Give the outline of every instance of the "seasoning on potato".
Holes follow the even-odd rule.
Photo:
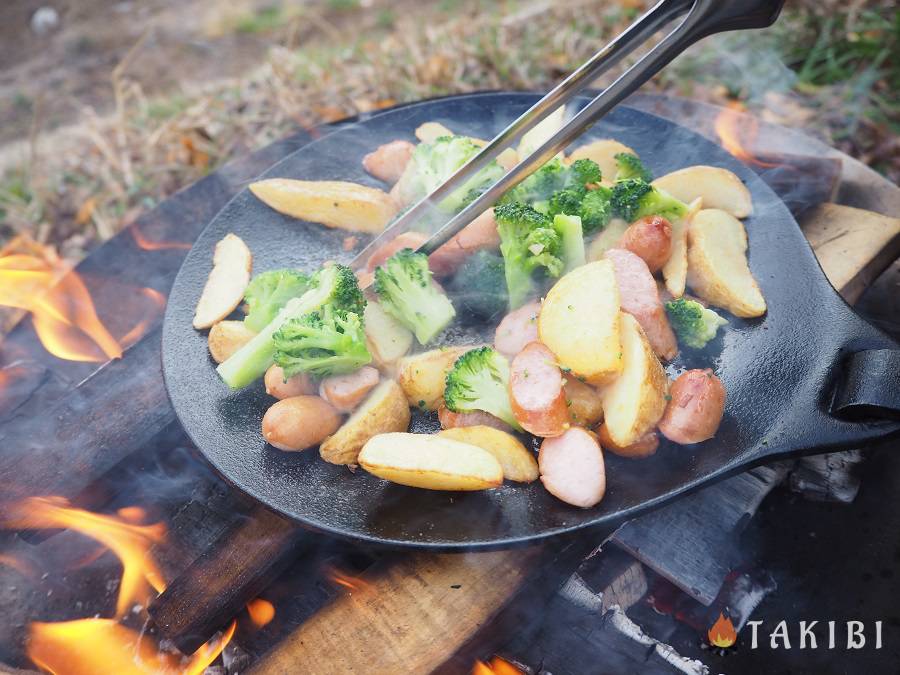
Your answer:
[[[466,491],[481,490],[501,486],[503,478],[502,466],[490,452],[476,446],[436,435],[401,433],[386,433],[372,437],[363,447],[358,457],[360,466],[377,477],[406,486],[435,490]]]

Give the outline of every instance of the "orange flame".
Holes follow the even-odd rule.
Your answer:
[[[27,652],[32,661],[43,669],[55,675],[94,675],[98,673],[115,673],[119,675],[146,675],[150,673],[161,675],[199,675],[218,657],[233,636],[236,626],[234,621],[219,639],[210,641],[199,648],[189,659],[160,651],[155,643],[141,634],[110,619],[94,618],[55,623],[33,622],[30,627]]]
[[[472,675],[523,675],[523,671],[513,664],[503,659],[498,656],[494,656],[489,664],[480,661],[476,661],[472,670]]]
[[[347,589],[351,594],[354,592],[362,593],[371,591],[373,586],[361,578],[350,575],[336,568],[331,567],[328,571],[328,575],[332,582],[337,585]]]
[[[261,598],[256,598],[247,603],[246,608],[252,622],[258,628],[262,628],[273,620],[275,615],[275,606],[270,602]]]
[[[150,239],[142,232],[137,223],[135,223],[128,229],[138,247],[145,251],[152,252],[166,250],[190,250],[191,244],[187,242],[169,241],[155,241]]]
[[[743,114],[745,109],[743,105],[735,101],[721,111],[714,122],[714,128],[723,147],[736,158],[746,163],[755,165],[765,168],[771,168],[778,165],[764,162],[753,155],[746,146],[752,144],[758,134],[758,120],[752,115]],[[748,138],[749,142],[742,142],[742,137]]]
[[[30,312],[35,331],[41,343],[48,352],[61,359],[84,362],[102,362],[121,357],[124,350],[146,332],[152,318],[158,315],[165,303],[164,297],[155,290],[147,288],[137,290],[139,294],[149,306],[143,314],[144,318],[120,338],[114,337],[98,316],[90,293],[80,276],[51,250],[23,237],[18,237],[0,252],[0,305]],[[129,307],[134,304],[134,298],[128,298]]]
[[[730,647],[736,642],[737,634],[734,628],[732,621],[720,612],[720,615],[708,632],[708,636],[710,644],[717,647],[724,648]]]
[[[146,605],[151,587],[160,593],[166,586],[157,564],[147,555],[151,546],[162,541],[166,531],[163,524],[144,525],[134,524],[111,515],[96,514],[69,506],[65,499],[54,497],[32,497],[10,508],[10,515],[4,519],[3,526],[20,529],[71,529],[100,542],[113,551],[122,563],[123,571],[116,607],[116,617],[122,617],[135,602]]]
[[[4,565],[15,570],[24,576],[32,577],[32,578],[37,576],[36,571],[30,562],[20,559],[10,555],[0,554],[0,565]]]

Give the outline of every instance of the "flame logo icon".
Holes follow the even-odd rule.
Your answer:
[[[720,613],[719,617],[713,625],[708,631],[708,638],[711,645],[722,648],[726,648],[730,647],[736,642],[737,634],[731,620]]]

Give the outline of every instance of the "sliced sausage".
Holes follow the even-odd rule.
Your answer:
[[[621,309],[634,317],[642,327],[655,353],[664,360],[671,360],[677,355],[678,349],[676,338],[669,323],[663,304],[660,300],[657,286],[645,262],[632,252],[619,248],[614,248],[607,251],[603,256],[612,261],[619,292]]]
[[[721,380],[709,368],[690,370],[682,374],[671,384],[669,392],[671,397],[659,425],[659,431],[667,438],[675,443],[684,444],[696,443],[712,438],[720,425],[724,412],[726,392]]]
[[[366,269],[371,272],[377,267],[382,265],[392,256],[403,248],[409,248],[416,249],[428,239],[427,235],[418,232],[411,231],[400,234],[390,241],[386,242],[373,252],[366,263]]]
[[[264,377],[264,382],[266,393],[278,399],[283,399],[303,395],[309,395],[317,393],[315,383],[308,373],[299,373],[285,380],[283,369],[277,365],[272,365],[267,370]]]
[[[440,247],[429,256],[429,267],[436,276],[443,277],[451,276],[468,256],[479,250],[486,249],[493,250],[499,248],[500,240],[494,215],[493,209],[487,209],[461,231]]]
[[[325,438],[337,431],[341,424],[341,415],[329,404],[318,396],[303,395],[284,399],[273,404],[264,415],[262,422],[262,434],[267,442],[277,448],[286,451],[297,451],[320,444]]]
[[[510,365],[510,375],[509,386],[511,407],[516,419],[525,430],[537,436],[548,437],[561,435],[571,424],[569,411],[563,386],[563,378],[554,354],[540,342],[535,341],[530,343],[514,357]]]
[[[538,324],[537,319],[541,306],[539,302],[533,302],[516,309],[506,315],[497,326],[494,338],[494,347],[502,354],[510,359],[516,355],[529,343],[538,340]]]
[[[569,504],[584,508],[594,506],[602,500],[606,489],[605,466],[601,448],[592,434],[579,427],[571,427],[563,435],[545,439],[541,444],[538,460],[541,480],[547,490],[557,498]]]
[[[659,216],[647,216],[636,221],[629,226],[623,235],[619,243],[619,247],[630,251],[643,259],[652,275],[661,270],[671,255],[672,241],[672,227],[668,220]]]
[[[650,456],[656,453],[659,443],[658,434],[654,431],[649,432],[640,438],[634,443],[628,446],[620,446],[614,443],[605,424],[602,424],[597,430],[598,440],[603,448],[612,452],[617,455],[630,458],[641,458]]]
[[[488,413],[481,411],[477,411],[462,413],[457,413],[449,410],[445,405],[441,404],[438,410],[438,416],[442,428],[446,429],[484,425],[497,429],[501,431],[509,432],[513,431],[511,427],[503,421],[496,417]]]
[[[319,395],[336,409],[341,412],[349,412],[356,408],[373,388],[378,384],[380,377],[378,370],[369,366],[365,366],[349,374],[329,376],[323,379],[319,386]]]
[[[599,391],[593,387],[581,381],[577,377],[567,374],[564,378],[564,389],[568,407],[573,424],[589,428],[599,423],[603,418],[602,398]]]
[[[405,140],[396,140],[380,146],[374,151],[364,157],[362,163],[365,170],[376,178],[385,182],[393,184],[399,179],[412,155],[415,145]]]

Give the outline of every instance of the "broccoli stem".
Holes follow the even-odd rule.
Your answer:
[[[562,255],[565,273],[585,264],[586,258],[581,218],[577,216],[558,214],[553,219],[553,227],[561,237],[562,247]]]

